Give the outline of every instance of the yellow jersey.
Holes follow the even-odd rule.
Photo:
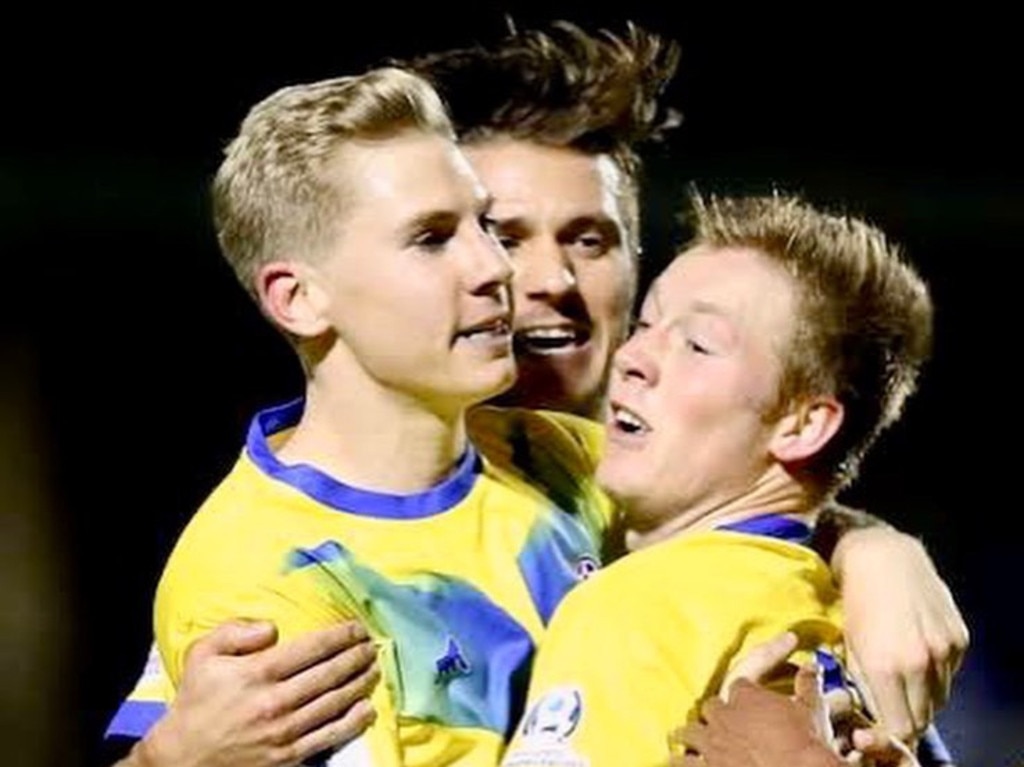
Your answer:
[[[612,505],[592,480],[602,438],[601,426],[566,414],[482,407],[470,417],[470,447],[450,476],[424,492],[397,496],[348,486],[307,465],[281,465],[273,447],[298,420],[302,405],[299,401],[260,413],[253,421],[242,456],[184,529],[161,576],[155,603],[156,641],[171,689],[180,680],[186,652],[195,640],[225,620],[241,617],[274,621],[282,639],[353,617],[362,621],[378,644],[383,678],[373,698],[378,717],[366,735],[331,759],[331,764],[368,763],[375,765],[494,765],[521,714],[531,660],[547,622],[567,591],[602,564],[604,542],[612,520]]]
[[[680,535],[620,558],[574,589],[562,602],[549,628],[534,664],[526,712],[504,756],[503,767],[651,767],[668,763],[667,737],[671,731],[698,716],[700,701],[717,693],[734,657],[788,629],[795,629],[807,649],[816,649],[841,662],[841,609],[828,565],[814,551],[792,540],[765,533],[756,523],[750,529],[721,529]],[[809,532],[800,522],[767,515],[755,521],[791,525]]]

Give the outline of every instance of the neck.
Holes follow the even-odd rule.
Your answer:
[[[773,466],[745,490],[725,496],[711,497],[679,509],[669,516],[660,515],[661,521],[654,525],[632,524],[627,512],[626,546],[628,551],[634,551],[680,535],[709,530],[766,514],[780,514],[812,524],[819,510],[816,496],[806,485],[799,482],[781,466]]]
[[[426,490],[445,478],[467,449],[464,410],[441,412],[431,409],[421,400],[382,386],[365,375],[350,375],[340,382],[338,375],[328,382],[322,371],[315,371],[307,381],[304,411],[293,432],[277,452],[278,459],[287,464],[307,464],[347,484],[369,490],[402,494]]]

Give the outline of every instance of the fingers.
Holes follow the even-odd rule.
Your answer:
[[[195,657],[198,661],[204,658],[225,655],[233,656],[249,654],[272,646],[277,638],[276,628],[271,622],[237,620],[222,624],[194,643],[188,652],[187,659]]]
[[[375,665],[337,688],[325,692],[312,699],[289,717],[287,729],[282,733],[281,742],[291,742],[291,757],[301,759],[329,748],[337,748],[357,738],[374,721],[376,714],[369,699],[375,686],[379,680],[379,673]]]
[[[679,728],[673,732],[670,741],[670,750],[673,754],[682,755],[688,750],[694,750],[700,752],[707,751],[710,747],[708,728],[697,721]],[[713,700],[721,706],[721,702],[716,699],[708,699]]]
[[[857,577],[844,578],[843,599],[846,610],[850,658],[861,662],[863,672],[857,676],[861,691],[871,697],[871,712],[895,735],[904,741],[921,735],[938,709],[948,701],[953,678],[961,663],[970,639],[967,627],[948,587],[938,574],[924,546],[910,535],[883,531],[862,540],[867,542],[848,549],[845,555]]]
[[[307,733],[295,742],[294,751],[297,758],[303,760],[329,749],[338,748],[358,738],[376,718],[376,713],[368,699],[363,699],[350,706],[341,717],[329,721]]]
[[[821,667],[816,663],[812,662],[800,666],[797,670],[794,680],[794,698],[809,709],[814,710],[820,707],[826,700],[823,690],[823,673]],[[830,704],[829,709],[833,710]]]
[[[264,661],[267,675],[271,679],[283,680],[351,648],[355,648],[368,642],[368,636],[365,629],[359,622],[347,621],[330,627],[309,632],[291,639],[267,651]]]
[[[754,682],[761,682],[782,664],[797,647],[798,640],[796,634],[792,632],[785,632],[772,639],[756,646],[741,658],[737,664],[729,671],[720,689],[724,699],[728,699],[729,690],[733,683],[739,679],[745,679]]]
[[[701,717],[706,721],[714,721],[725,708],[725,699],[718,697],[708,697],[701,705]],[[732,686],[733,695],[742,694],[744,685],[753,685],[754,683],[744,678],[735,681]],[[694,725],[681,728],[677,731],[681,737],[685,737],[693,732]]]
[[[929,621],[923,630],[929,655],[929,666],[931,675],[929,679],[931,696],[936,710],[948,702],[952,686],[953,678],[960,668],[970,640],[968,629],[950,596],[946,611],[940,616]]]
[[[379,671],[375,664],[376,652],[371,643],[367,639],[360,644],[344,649],[335,655],[291,677],[281,684],[282,700],[291,708],[298,708],[320,697],[333,701],[340,696],[339,703],[346,707],[361,697],[367,697],[379,678]]]
[[[933,704],[933,712],[944,707],[949,700],[951,692],[953,677],[960,664],[961,659],[943,658],[939,657],[931,673],[931,686],[930,691]]]
[[[853,734],[853,745],[857,752],[863,755],[865,761],[871,764],[896,765],[900,767],[921,767],[912,747],[880,727],[857,730]]]
[[[879,749],[885,748],[892,737],[882,725],[875,725],[877,726],[859,728],[853,731],[852,736],[852,746],[859,751],[867,753],[877,753]]]
[[[936,712],[948,702],[954,677],[962,662],[970,637],[951,600],[947,611],[938,617],[930,613],[919,618],[918,643],[912,652],[904,652],[898,667],[887,671],[881,670],[867,676],[871,685],[885,676],[896,677],[897,683],[886,686],[884,681],[876,682],[878,687],[887,691],[884,696],[879,692],[875,693],[880,718],[888,724],[894,735],[903,740],[920,736],[934,719]],[[893,690],[901,687],[902,697],[894,696]],[[900,708],[905,706],[906,712],[901,719]]]
[[[917,642],[883,665],[852,664],[867,684],[860,687],[869,697],[870,707],[875,716],[893,736],[905,742],[920,736],[933,719],[939,698],[945,698],[943,677],[945,662],[933,648],[933,640],[929,639],[928,629],[919,622],[915,622]]]
[[[296,714],[296,719],[300,732],[307,732],[327,722],[338,718],[357,705],[368,701],[380,677],[376,667],[372,667],[339,687],[321,694],[301,708]]]
[[[858,711],[858,699],[847,689],[840,687],[829,691],[823,696],[831,717],[834,719],[844,719],[849,717]]]
[[[970,632],[963,618],[955,608],[954,603],[954,612],[951,621],[949,653],[950,657],[949,668],[950,675],[957,673],[962,665],[963,660],[970,645]]]
[[[890,734],[901,740],[908,740],[920,734],[927,725],[928,719],[918,722],[905,687],[906,678],[894,672],[876,670],[872,673],[858,668],[853,674],[858,681],[858,687],[864,696],[867,707],[872,716],[882,724]]]
[[[909,674],[904,681],[904,691],[912,727],[908,732],[897,731],[897,736],[904,740],[914,737],[919,737],[928,726],[934,717],[936,703],[936,695],[940,694],[941,685],[938,674],[934,666],[928,665],[916,673]]]

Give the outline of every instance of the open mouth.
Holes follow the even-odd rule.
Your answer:
[[[540,356],[562,354],[571,352],[586,344],[590,339],[589,330],[576,326],[551,326],[527,328],[517,331],[514,338],[517,351]]]
[[[473,342],[492,342],[496,340],[505,340],[509,337],[511,330],[509,321],[505,318],[499,318],[484,322],[461,331],[457,334],[457,338],[464,339]]]
[[[651,430],[649,425],[641,418],[630,410],[620,405],[612,403],[609,416],[610,425],[617,431],[625,434],[636,435],[648,433]]]

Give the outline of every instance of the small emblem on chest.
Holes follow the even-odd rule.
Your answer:
[[[435,660],[436,678],[437,683],[445,683],[456,677],[465,676],[471,673],[471,667],[456,639],[449,635],[444,654]]]

